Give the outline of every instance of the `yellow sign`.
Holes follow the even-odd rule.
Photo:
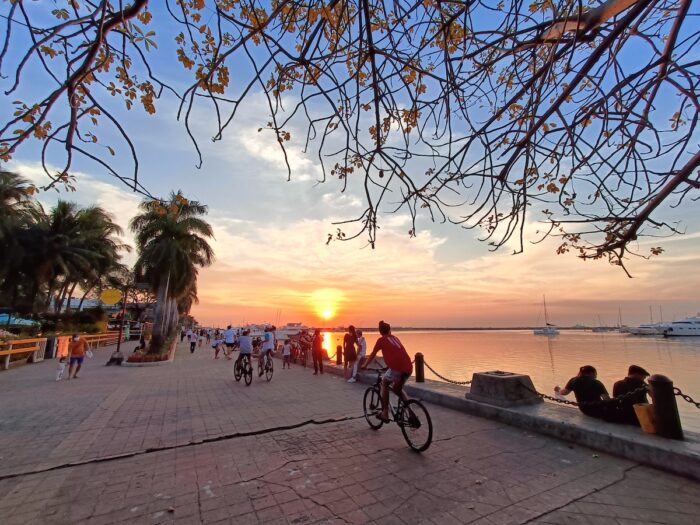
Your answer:
[[[101,293],[100,297],[101,301],[105,304],[110,305],[118,303],[121,299],[122,295],[121,291],[114,289],[106,289]]]

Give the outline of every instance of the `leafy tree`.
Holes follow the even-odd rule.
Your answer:
[[[121,124],[114,101],[155,114],[159,97],[173,95],[180,103],[178,115],[189,131],[189,117],[206,108],[214,113],[213,140],[219,140],[244,102],[254,94],[263,93],[270,111],[260,129],[274,134],[284,154],[298,128],[307,147],[315,147],[326,176],[364,190],[366,210],[352,221],[360,228],[336,238],[349,239],[365,233],[374,244],[382,210],[407,210],[415,221],[408,234],[415,235],[418,215],[483,230],[483,238],[497,248],[515,236],[522,250],[526,222],[532,212],[542,213],[545,234],[562,236],[559,252],[573,250],[583,257],[607,257],[619,264],[639,235],[678,232],[678,225],[661,220],[659,212],[695,197],[699,188],[697,134],[700,63],[693,51],[700,37],[697,6],[689,0],[606,0],[587,3],[571,0],[494,1],[386,0],[273,0],[269,5],[251,0],[165,0],[166,9],[150,12],[147,0],[135,0],[130,4],[68,1],[56,4],[13,2],[3,4],[6,26],[0,65],[17,70],[4,81],[7,94],[17,94],[14,116],[0,123],[0,157],[9,158],[32,137],[42,142],[44,152],[63,151],[63,168],[51,183],[72,183],[69,172],[75,154],[89,157],[140,191],[136,146]],[[96,125],[111,125],[124,143],[102,144]],[[117,173],[112,160],[115,153],[134,159],[132,173]],[[44,94],[21,101],[32,67],[31,83],[47,86]],[[165,78],[168,58],[182,67],[180,78]],[[8,66],[10,48],[17,58]],[[161,45],[172,37],[172,48]]]
[[[73,203],[59,201],[47,214],[37,202],[23,201],[22,205],[28,212],[15,214],[17,219],[8,231],[7,238],[13,241],[12,251],[3,250],[2,260],[4,271],[0,276],[0,290],[2,301],[22,311],[35,313],[46,310],[54,300],[59,312],[66,297],[70,297],[79,285],[85,286],[110,272],[120,264],[121,252],[130,248],[119,241],[118,236],[123,232],[104,209],[96,206],[81,208]]]
[[[211,226],[199,217],[207,213],[207,207],[195,201],[189,201],[183,197],[181,192],[172,193],[166,202],[147,200],[140,204],[141,213],[132,219],[130,227],[135,234],[138,253],[138,258],[134,268],[137,279],[149,282],[157,296],[156,310],[153,331],[154,340],[152,347],[157,350],[160,344],[175,328],[178,318],[178,302],[182,301],[185,306],[187,298],[196,293],[196,282],[199,268],[208,266],[213,262],[214,252],[206,240],[214,235]]]

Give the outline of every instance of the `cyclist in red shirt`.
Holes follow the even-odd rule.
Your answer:
[[[410,357],[400,341],[396,336],[391,335],[391,329],[389,324],[383,321],[379,321],[379,327],[380,337],[377,341],[367,361],[363,364],[362,369],[366,369],[373,360],[378,352],[382,351],[383,357],[388,369],[385,373],[382,380],[381,391],[382,411],[379,418],[385,422],[389,420],[388,416],[389,402],[389,387],[406,402],[408,397],[403,390],[403,386],[407,379],[411,376],[413,369]]]

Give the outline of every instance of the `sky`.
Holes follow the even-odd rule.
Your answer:
[[[543,324],[543,296],[546,300],[550,322],[560,325],[616,325],[620,316],[624,324],[682,318],[700,311],[700,216],[697,203],[689,200],[678,210],[662,210],[662,214],[680,220],[686,235],[663,240],[641,240],[639,248],[646,253],[652,245],[664,247],[664,254],[651,260],[633,258],[627,262],[632,277],[604,261],[582,261],[572,254],[556,255],[556,239],[533,245],[542,224],[527,223],[525,253],[513,255],[513,243],[494,253],[479,239],[477,231],[421,220],[415,238],[409,237],[410,217],[403,213],[383,214],[377,243],[373,250],[364,235],[353,241],[326,243],[327,235],[337,230],[333,223],[357,217],[363,211],[361,189],[351,184],[345,193],[337,178],[320,183],[321,171],[314,153],[304,154],[301,130],[293,130],[288,149],[293,178],[288,182],[285,164],[272,135],[258,132],[269,113],[261,97],[252,96],[222,141],[212,142],[211,116],[203,112],[193,117],[192,128],[202,147],[204,163],[198,170],[197,157],[181,123],[176,123],[174,101],[159,101],[155,117],[139,111],[124,113],[121,123],[134,139],[140,154],[142,184],[159,196],[180,188],[186,197],[208,205],[216,262],[200,272],[198,287],[200,303],[191,311],[200,323],[213,326],[254,322],[302,322],[312,326],[374,326],[381,318],[396,326],[439,327],[488,327],[533,326]],[[112,213],[125,229],[141,198],[94,164],[78,160],[74,169],[76,192],[39,192],[38,199],[48,207],[60,198],[86,205],[98,203]],[[26,147],[6,166],[39,184],[45,184],[35,145]],[[134,262],[135,254],[126,256],[126,263]],[[133,245],[133,237],[127,232],[125,240]]]

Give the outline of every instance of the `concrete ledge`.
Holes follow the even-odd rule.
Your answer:
[[[680,441],[668,439],[645,433],[640,429],[632,426],[609,423],[583,415],[577,408],[546,402],[533,405],[506,407],[497,406],[464,398],[469,391],[466,387],[426,379],[425,383],[415,383],[413,377],[405,386],[405,390],[411,396],[438,405],[476,416],[487,418],[611,454],[700,481],[700,434],[684,430],[685,440]],[[358,382],[366,385],[375,383],[377,373],[361,372]],[[343,368],[325,361],[323,372],[343,376]]]
[[[612,454],[678,474],[700,480],[700,434],[684,431],[686,439],[682,442],[644,433],[640,428],[604,422],[584,415],[574,408],[547,403],[526,406],[502,407],[474,401],[463,397],[468,389],[434,381],[427,381],[421,384],[415,383],[407,384],[406,391],[412,396],[473,415],[484,417]]]
[[[167,360],[154,362],[131,362],[123,361],[120,366],[125,367],[144,367],[157,366],[164,365],[173,363],[171,358]]]
[[[647,434],[635,427],[604,422],[584,415],[576,408],[556,405],[548,402],[524,406],[502,407],[466,399],[465,394],[469,392],[469,388],[426,379],[426,383],[415,383],[412,378],[405,386],[406,392],[413,397],[472,415],[487,418],[611,454],[700,481],[700,434],[684,431],[685,441],[678,441]],[[358,383],[373,384],[377,374],[365,372],[360,374]],[[343,369],[334,365],[324,365],[324,371],[341,376]]]
[[[169,353],[169,358],[163,361],[149,362],[134,362],[130,363],[124,360],[120,366],[133,367],[141,367],[158,366],[172,363],[174,360],[177,348],[177,336],[171,346]]]

